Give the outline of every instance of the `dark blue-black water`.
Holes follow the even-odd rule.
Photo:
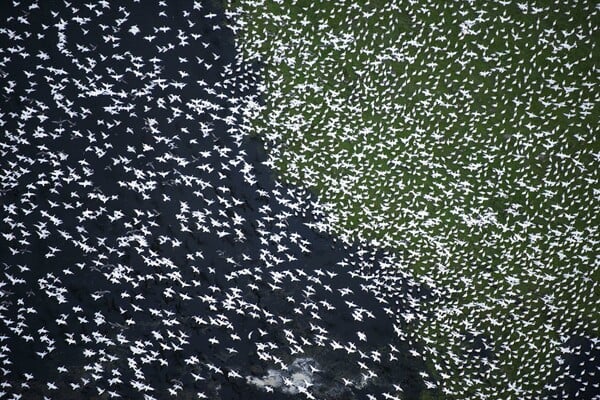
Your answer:
[[[216,2],[106,2],[82,4],[47,1],[2,3],[0,71],[2,78],[0,161],[1,218],[0,257],[2,264],[0,358],[3,362],[2,392],[27,398],[200,398],[243,399],[304,397],[277,388],[271,393],[248,382],[248,377],[263,378],[269,369],[279,370],[301,356],[315,360],[320,371],[315,374],[312,392],[323,398],[362,398],[368,394],[397,393],[392,384],[402,386],[405,398],[417,398],[423,387],[423,362],[408,353],[409,346],[394,333],[394,314],[409,306],[404,302],[385,305],[372,280],[351,269],[365,261],[376,271],[387,254],[346,245],[305,225],[324,220],[310,193],[278,183],[273,171],[265,165],[265,152],[259,139],[242,133],[244,107],[258,101],[255,67],[236,63],[233,33],[227,28],[223,7]],[[397,287],[416,298],[426,296],[420,288],[398,281]],[[332,348],[332,343],[355,343],[359,351]],[[360,381],[366,371],[357,361],[367,364],[376,376]],[[369,342],[360,343],[356,332],[366,333]],[[369,358],[373,351],[381,352],[381,362]],[[229,375],[234,369],[242,378]],[[342,378],[355,382],[345,386]]]

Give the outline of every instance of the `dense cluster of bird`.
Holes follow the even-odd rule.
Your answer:
[[[358,396],[391,400],[417,396],[424,385],[435,385],[419,355],[420,347],[406,334],[405,323],[423,315],[421,305],[434,297],[404,269],[391,269],[398,262],[392,253],[359,245],[350,246],[326,235],[326,211],[307,191],[277,183],[258,143],[247,132],[261,105],[256,70],[234,58],[234,37],[225,13],[212,2],[186,1],[167,6],[167,2],[133,2],[10,1],[1,6],[0,41],[1,104],[0,109],[0,267],[0,399],[263,398],[272,391],[310,399]],[[310,380],[283,372],[307,361]],[[264,384],[269,371],[282,371],[277,385]]]
[[[408,319],[407,333],[423,346],[422,357],[432,366],[435,383],[445,396],[459,398],[599,398],[599,364],[594,352],[600,339],[598,210],[600,206],[597,44],[599,5],[582,1],[466,1],[412,0],[390,1],[301,1],[292,6],[284,1],[242,0],[233,8],[239,53],[245,62],[260,62],[264,103],[246,126],[266,139],[270,161],[289,182],[315,189],[328,210],[326,228],[345,239],[358,238],[394,251],[397,266],[412,271],[432,290],[434,301],[423,303],[420,314]]]

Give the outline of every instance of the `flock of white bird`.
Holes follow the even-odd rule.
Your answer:
[[[357,237],[393,251],[395,259],[390,268],[406,271],[433,290],[437,301],[419,304],[416,315],[398,315],[399,323],[411,338],[424,346],[421,356],[431,365],[437,388],[451,398],[506,399],[598,397],[598,361],[586,346],[570,345],[572,338],[584,338],[596,349],[600,338],[599,290],[598,285],[600,236],[598,228],[600,153],[598,123],[598,82],[597,45],[599,5],[582,1],[444,1],[432,0],[370,1],[301,1],[291,5],[284,1],[242,0],[233,7],[239,53],[242,60],[260,62],[264,101],[249,118],[248,129],[266,137],[270,164],[278,168],[286,181],[314,189],[326,205],[328,222],[320,227],[350,241]],[[576,358],[584,372],[566,366],[569,358]]]
[[[256,154],[245,125],[260,108],[255,71],[233,59],[233,45],[223,15],[210,10],[210,4],[197,1],[182,2],[175,7],[162,0],[152,5],[135,0],[118,5],[107,1],[84,3],[11,1],[0,24],[1,134],[0,141],[0,262],[0,399],[144,398],[250,398],[258,378],[263,395],[274,390],[311,399],[321,396],[350,396],[353,390],[371,398],[399,399],[411,390],[405,360],[420,360],[418,343],[409,340],[401,323],[418,315],[423,291],[405,270],[391,270],[395,256],[356,245],[351,248],[325,237],[326,212],[306,190],[287,187],[275,181]],[[277,389],[259,380],[265,370],[285,371],[308,357],[311,381],[285,376]],[[329,356],[345,360],[335,371],[326,369]]]
[[[597,68],[594,56],[598,7],[588,2],[523,3],[513,2],[374,1],[358,2],[240,0],[222,14],[203,1],[145,4],[141,1],[62,2],[11,1],[0,24],[0,202],[0,369],[0,398],[235,398],[226,386],[311,398],[353,395],[390,400],[411,397],[405,360],[419,360],[426,368],[418,373],[427,396],[460,399],[600,398],[598,283],[598,199]],[[347,255],[324,263],[320,258],[328,249],[311,247],[322,232],[341,238],[334,246]],[[266,141],[267,159],[262,166],[248,144],[256,134]],[[266,179],[266,167],[279,169],[282,179],[301,189]],[[306,363],[310,380],[285,372]],[[335,371],[327,370],[327,356],[347,360]],[[226,50],[235,33],[236,56],[229,59]],[[319,192],[315,202],[307,188]]]

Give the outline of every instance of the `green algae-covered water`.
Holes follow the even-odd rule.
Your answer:
[[[422,315],[397,317],[407,332],[424,346],[423,356],[432,375],[430,389],[441,390],[445,398],[538,398],[548,395],[572,373],[561,367],[573,351],[567,344],[574,336],[598,341],[598,226],[600,145],[598,141],[597,70],[598,8],[589,2],[419,1],[294,1],[241,1],[229,4],[238,26],[236,43],[245,60],[261,62],[264,104],[248,115],[247,130],[266,140],[270,162],[285,181],[312,189],[329,208],[330,231],[347,240],[359,238],[394,252],[400,258],[395,268],[404,269],[433,288],[438,300],[424,306]]]

